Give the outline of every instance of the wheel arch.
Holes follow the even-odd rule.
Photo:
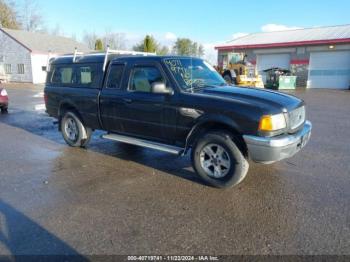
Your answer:
[[[82,122],[83,124],[84,122],[84,121],[81,115],[77,109],[77,108],[72,102],[68,101],[62,101],[59,106],[58,111],[58,120],[59,118],[58,125],[58,129],[61,130],[61,120],[64,114],[64,112],[69,111],[73,111]]]
[[[200,137],[206,133],[210,132],[221,131],[226,131],[232,134],[232,138],[241,151],[246,158],[248,155],[248,149],[246,144],[243,138],[242,132],[239,127],[232,119],[220,116],[210,116],[198,122],[191,130],[186,138],[185,153],[189,150],[199,137]]]

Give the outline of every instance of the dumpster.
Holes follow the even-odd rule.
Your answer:
[[[297,77],[295,76],[283,76],[283,75],[279,77],[279,85],[278,89],[295,89],[296,87],[296,81]]]
[[[289,70],[278,68],[271,68],[263,71],[266,73],[266,79],[265,88],[270,89],[278,90],[279,89],[295,89],[296,83],[296,76],[291,76],[291,72]]]

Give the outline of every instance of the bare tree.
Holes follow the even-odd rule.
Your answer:
[[[103,42],[105,45],[106,48],[108,44],[112,49],[126,49],[126,37],[124,33],[118,33],[106,31],[106,34],[101,38],[103,38]]]
[[[94,32],[90,33],[88,32],[84,32],[83,41],[89,48],[89,49],[94,50],[95,46],[96,40],[99,39],[98,35]]]
[[[116,32],[106,31],[107,32],[103,35],[98,35],[94,32],[84,32],[83,38],[83,42],[92,50],[96,49],[95,48],[96,41],[99,39],[103,42],[103,49],[106,49],[108,45],[109,47],[113,49],[126,49],[127,47],[127,43],[126,36],[124,33],[120,33]]]
[[[76,33],[72,33],[71,35],[71,39],[75,40],[76,41],[77,41],[77,37]]]
[[[57,25],[51,30],[50,29],[50,34],[56,36],[57,36],[63,35],[61,28],[59,24],[55,24]]]
[[[33,32],[42,30],[43,28],[43,20],[42,16],[38,10],[40,10],[35,0],[23,0],[23,4],[21,8],[20,15],[20,19],[22,23],[22,26],[24,30]]]

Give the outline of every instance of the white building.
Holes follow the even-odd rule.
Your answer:
[[[45,69],[50,58],[62,54],[73,53],[76,47],[80,51],[85,52],[89,51],[88,47],[69,38],[58,36],[54,36],[46,34],[29,32],[25,31],[0,28],[0,73],[4,73],[8,82],[27,82],[36,84],[45,82],[46,78],[46,72],[42,69]]]

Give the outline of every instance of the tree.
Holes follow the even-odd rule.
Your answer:
[[[95,44],[98,38],[100,38],[96,35],[97,34],[93,32],[91,33],[85,32],[83,37],[83,41],[91,50],[95,49]]]
[[[158,43],[156,41],[152,36],[148,35],[147,35],[144,40],[144,50],[142,51],[147,52],[153,53],[156,52],[158,47]]]
[[[96,44],[97,40],[99,40],[103,43],[102,47],[103,48],[98,50],[105,50],[108,46],[112,49],[117,49],[119,50],[126,49],[126,44],[127,42],[125,38],[125,34],[123,33],[117,33],[106,31],[106,33],[102,35],[97,35],[96,33],[92,32],[85,32],[83,37],[83,41],[90,49],[94,50],[96,48]]]
[[[21,12],[20,13],[20,19],[22,23],[22,26],[24,30],[33,32],[40,31],[43,29],[43,20],[42,16],[38,10],[40,10],[40,9],[35,1],[36,0],[24,0]]]
[[[103,49],[103,43],[101,39],[97,39],[95,43],[95,50],[99,51],[103,51],[104,47]]]
[[[156,53],[160,55],[165,55],[169,53],[169,49],[165,46],[160,45],[155,39],[154,37],[150,35],[146,35],[146,36],[140,43],[135,45],[133,48],[134,51],[147,52]]]
[[[0,26],[3,27],[11,29],[20,29],[21,26],[19,21],[18,18],[16,10],[15,10],[13,2],[3,1],[5,0],[0,0],[0,21],[1,25]]]
[[[142,52],[144,51],[144,40],[141,41],[141,42],[135,45],[134,45],[132,49],[135,51]]]
[[[175,54],[180,55],[191,56],[202,57],[204,54],[204,49],[202,45],[187,38],[178,38],[175,43],[173,49]]]
[[[156,53],[159,55],[166,55],[170,54],[170,51],[168,47],[164,46],[163,45],[160,49],[159,47]]]
[[[198,57],[202,57],[206,54],[205,53],[203,45],[200,44],[197,51],[197,55]]]
[[[105,45],[105,49],[108,45],[111,49],[123,50],[126,49],[126,42],[125,34],[123,33],[117,33],[106,31],[105,35],[103,36],[103,40],[102,40]]]
[[[156,40],[155,40],[153,36],[147,35],[146,36],[139,44],[138,44],[133,47],[134,52],[135,51],[146,52],[152,52],[152,53],[156,52],[158,48],[158,44]]]
[[[56,25],[52,30],[51,29],[49,33],[52,35],[57,36],[62,35],[62,33],[61,28],[59,24],[56,24]]]

